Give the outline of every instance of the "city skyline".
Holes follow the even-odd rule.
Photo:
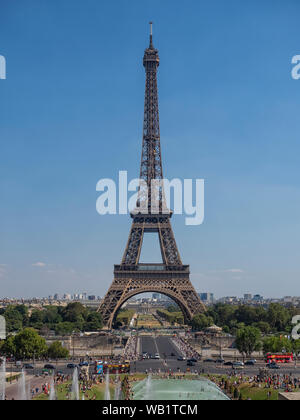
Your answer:
[[[278,2],[265,1],[257,15],[257,0],[241,8],[236,0],[225,7],[220,0],[217,8],[207,2],[192,2],[193,8],[186,10],[175,0],[177,7],[162,7],[154,0],[155,8],[142,6],[136,0],[125,6],[119,1],[119,8],[91,0],[88,8],[78,3],[76,8],[69,8],[55,0],[50,5],[31,0],[32,8],[4,6],[3,13],[5,18],[0,30],[0,52],[7,58],[7,79],[0,81],[1,144],[3,149],[0,168],[0,190],[2,201],[0,208],[0,270],[1,296],[49,295],[54,289],[61,294],[66,290],[78,290],[84,282],[88,294],[104,295],[113,278],[113,264],[121,260],[130,224],[128,216],[99,216],[95,210],[97,181],[105,176],[116,180],[119,170],[127,170],[132,178],[138,176],[139,159],[142,137],[144,77],[142,63],[143,52],[148,40],[148,20],[154,20],[154,45],[160,50],[159,84],[160,96],[161,142],[165,176],[169,178],[205,178],[205,217],[203,226],[186,227],[182,216],[174,215],[173,226],[182,258],[191,267],[191,279],[197,291],[209,289],[217,297],[250,293],[274,297],[300,294],[298,254],[300,228],[299,219],[300,199],[297,130],[300,82],[291,78],[291,57],[300,52],[297,42],[297,14],[300,6],[290,0],[283,6]],[[145,253],[150,252],[153,244],[146,244]]]

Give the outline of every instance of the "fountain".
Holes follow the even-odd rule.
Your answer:
[[[146,382],[145,389],[146,387],[145,392],[145,400],[150,400],[151,398],[152,392],[151,394],[152,388],[152,380],[151,375],[150,373],[147,377]]]
[[[212,382],[206,379],[153,379],[150,375],[145,379],[135,384],[132,389],[133,391],[133,399],[136,400],[228,400],[229,398]]]
[[[49,400],[56,400],[55,384],[54,383],[54,376],[52,376],[50,387]]]
[[[27,400],[26,382],[25,373],[24,369],[22,369],[21,375],[19,380],[18,389],[18,399],[21,400]]]
[[[114,400],[118,400],[120,399],[121,389],[121,383],[119,377],[119,373],[118,371],[116,372],[115,385],[116,383],[115,387]]]
[[[0,368],[0,400],[5,400],[5,396],[6,380],[6,359],[4,358],[3,357],[2,362]]]
[[[104,400],[108,400],[112,399],[110,397],[109,380],[109,370],[107,369],[106,377],[105,382],[105,393]]]
[[[75,369],[74,367],[72,382],[72,391],[71,389],[72,395],[72,399],[75,400],[79,400],[79,386],[78,375],[78,371],[77,366]]]

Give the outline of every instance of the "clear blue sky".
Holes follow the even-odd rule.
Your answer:
[[[205,178],[205,222],[199,226],[184,226],[184,216],[173,217],[173,226],[183,261],[191,267],[191,278],[197,290],[214,292],[217,296],[240,295],[245,292],[259,293],[265,296],[299,295],[300,196],[299,139],[300,80],[291,79],[291,57],[300,53],[299,19],[300,5],[298,0],[223,1],[131,0],[100,1],[96,0],[1,0],[0,53],[7,59],[7,80],[0,80],[0,268],[1,296],[42,296],[54,293],[85,291],[103,296],[113,278],[113,263],[119,263],[127,240],[131,221],[128,216],[99,216],[95,209],[97,180],[106,177],[116,179],[119,170],[128,170],[130,178],[138,175],[142,135],[144,83],[143,52],[148,42],[148,22],[153,19],[154,43],[160,53],[159,84],[161,138],[165,177]]]

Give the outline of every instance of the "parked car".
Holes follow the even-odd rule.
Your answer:
[[[195,363],[191,360],[187,360],[187,366],[195,366]]]
[[[44,370],[45,369],[55,370],[55,366],[54,366],[51,364],[45,364],[44,366]]]
[[[225,362],[226,361],[222,358],[220,358],[215,361],[215,362],[220,364],[224,364]]]
[[[224,366],[232,366],[233,364],[233,362],[231,361],[226,361],[228,362],[224,362]]]
[[[204,362],[207,363],[214,363],[215,361],[215,360],[211,358],[204,359]]]
[[[249,360],[245,362],[245,365],[248,366],[254,366],[255,365],[255,361],[253,360]]]
[[[86,366],[88,366],[90,364],[86,361],[81,362],[79,363],[79,367]]]
[[[192,357],[188,359],[195,363],[197,363],[197,359],[193,357]]]
[[[179,361],[184,361],[185,359],[186,358],[182,356],[178,356],[177,359]]]
[[[73,369],[77,367],[77,365],[73,363],[68,363],[66,367],[69,369]]]
[[[160,357],[159,353],[155,353],[154,359],[155,358],[156,359],[160,359]]]
[[[34,369],[34,366],[31,364],[30,364],[27,363],[22,366],[26,369]]]

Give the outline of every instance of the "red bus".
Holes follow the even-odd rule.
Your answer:
[[[293,353],[267,353],[265,357],[265,361],[268,363],[288,363],[293,361]]]

